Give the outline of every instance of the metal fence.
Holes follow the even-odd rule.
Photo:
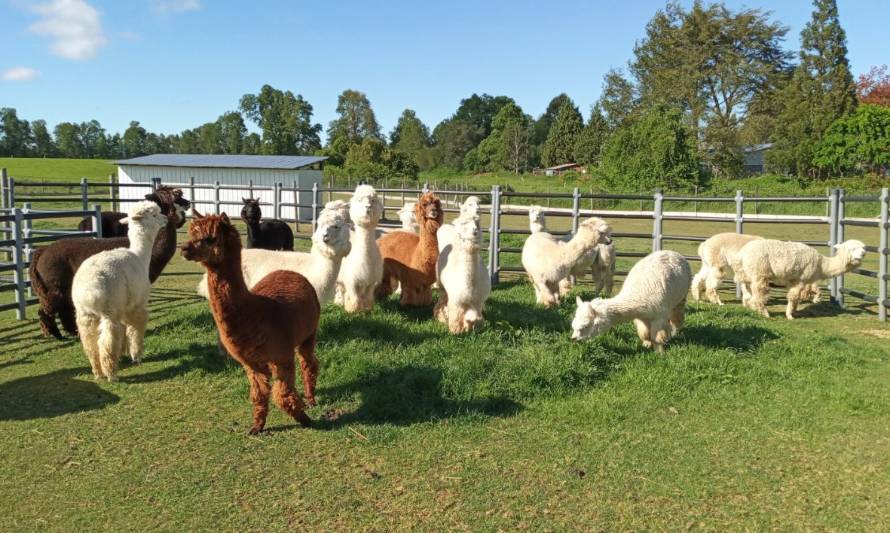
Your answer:
[[[521,248],[502,242],[505,235],[530,235],[529,229],[503,227],[506,217],[526,214],[528,206],[517,202],[564,203],[570,207],[549,207],[544,210],[546,216],[572,220],[569,231],[551,231],[558,235],[568,235],[576,231],[582,217],[599,216],[608,219],[639,220],[651,223],[651,231],[641,232],[617,231],[612,234],[617,239],[644,241],[645,249],[660,250],[669,242],[699,243],[711,236],[664,233],[665,222],[677,221],[723,223],[738,233],[745,233],[746,224],[801,224],[825,226],[825,240],[799,240],[811,246],[828,247],[828,255],[834,255],[834,245],[845,240],[846,229],[850,227],[875,228],[878,234],[878,246],[867,245],[867,250],[878,255],[878,270],[857,268],[849,274],[876,279],[878,287],[877,295],[845,287],[845,275],[830,279],[829,291],[833,302],[843,307],[848,296],[877,305],[879,319],[885,322],[890,302],[887,289],[890,222],[888,215],[890,196],[886,187],[876,196],[850,196],[840,189],[829,190],[826,196],[792,197],[744,196],[740,190],[732,197],[671,196],[659,191],[649,195],[583,193],[577,188],[570,193],[533,193],[508,191],[496,185],[489,190],[437,190],[444,200],[446,213],[457,213],[462,199],[471,195],[479,196],[489,222],[483,232],[487,237],[487,262],[492,284],[499,283],[502,273],[522,273],[523,269],[502,259],[503,254],[521,254]],[[13,270],[17,273],[14,283],[0,288],[15,287],[17,291],[16,307],[23,318],[25,297],[21,291],[29,284],[20,276],[27,268],[27,247],[34,243],[53,239],[49,232],[40,241],[34,240],[30,221],[39,218],[99,216],[99,206],[89,210],[89,204],[104,202],[114,211],[122,201],[117,187],[134,186],[153,189],[161,184],[157,179],[149,185],[81,182],[78,195],[54,194],[35,195],[34,188],[72,187],[68,185],[39,182],[21,183],[33,191],[28,195],[17,194],[15,181],[4,176],[3,190],[4,228],[14,238],[2,241],[2,245],[11,248],[13,261],[0,267],[0,271]],[[325,202],[337,198],[348,199],[353,189],[313,185],[310,189],[276,183],[272,186],[196,183],[191,180],[187,183],[167,183],[182,188],[189,199],[195,198],[198,190],[216,191],[210,201],[195,202],[198,211],[220,213],[230,206],[242,206],[240,202],[220,200],[219,190],[227,189],[239,190],[250,197],[256,191],[272,191],[272,201],[260,205],[273,208],[266,214],[295,225],[297,239],[309,239]],[[379,226],[386,228],[401,227],[397,217],[387,217],[428,189],[425,184],[422,189],[406,188],[377,188],[384,201],[384,217]],[[794,202],[825,203],[825,215],[794,215],[746,214],[745,205]],[[23,203],[64,201],[80,203],[80,211],[34,211]],[[728,203],[726,212],[670,211],[671,205],[693,203]],[[846,206],[852,203],[871,203],[877,207],[879,216],[873,219],[846,217]],[[631,201],[640,203],[640,210],[592,209],[596,201]],[[650,252],[618,250],[617,257],[638,258]],[[294,207],[295,218],[281,218],[282,207]],[[282,191],[293,192],[294,202],[282,202]],[[56,238],[85,233],[56,231]],[[92,189],[107,190],[107,196],[91,196]],[[306,221],[297,215],[307,209],[311,216]],[[300,196],[311,198],[311,202],[303,203],[296,201]],[[591,209],[581,208],[585,202],[590,202]],[[651,204],[651,210],[643,210],[643,204]],[[698,261],[698,256],[685,256],[691,260]],[[0,310],[14,308],[9,303]]]

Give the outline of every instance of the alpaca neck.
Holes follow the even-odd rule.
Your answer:
[[[589,252],[592,247],[581,239],[579,235],[577,235],[565,244],[565,253],[563,258],[565,262],[574,264]]]
[[[427,223],[422,226],[419,236],[419,243],[414,252],[414,268],[427,273],[431,273],[435,276],[437,258],[438,256],[438,246],[437,231],[440,225]],[[435,253],[429,253],[432,249]]]
[[[478,261],[479,254],[478,253],[479,249],[478,246],[467,245],[459,241],[452,245],[452,250],[448,259],[448,262],[460,266],[462,270],[473,272]]]
[[[241,249],[227,251],[226,262],[219,264],[205,264],[207,271],[207,280],[208,294],[213,315],[220,327],[229,327],[240,318],[238,310],[249,298],[250,293],[244,279],[241,267]]]
[[[166,225],[159,233],[154,241],[149,268],[149,277],[151,282],[155,281],[177,250],[176,240],[177,221],[175,217],[168,217],[168,221]]]
[[[248,238],[251,238],[256,235],[260,232],[260,221],[257,219],[250,219],[248,220],[244,220],[247,230]]]
[[[531,233],[545,232],[547,230],[542,222],[535,221],[531,221],[533,222],[530,222],[530,229]]]
[[[128,230],[128,238],[130,242],[129,251],[139,258],[147,272],[152,252],[152,248],[154,239],[145,232],[143,228],[132,225]]]
[[[313,244],[310,254],[319,259],[316,262],[319,273],[324,279],[336,278],[343,259],[342,255],[334,253],[328,250],[323,250],[320,246]]]
[[[357,256],[363,256],[364,251],[377,246],[376,241],[375,226],[365,227],[357,224],[354,229],[354,238],[352,242],[352,248],[353,252],[358,249]]]
[[[606,317],[610,324],[610,327],[620,323],[627,322],[631,320],[637,308],[629,302],[626,301],[620,293],[614,297],[603,300],[606,310]]]
[[[838,276],[846,272],[853,267],[852,259],[845,248],[841,247],[835,256],[831,257],[822,256],[821,263],[821,267],[823,278],[829,278]]]

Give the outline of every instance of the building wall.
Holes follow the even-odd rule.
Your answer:
[[[282,183],[282,192],[280,202],[285,203],[294,203],[294,185],[301,189],[311,189],[313,183],[322,184],[322,172],[318,170],[304,170],[204,168],[119,165],[118,170],[118,179],[121,184],[146,184],[145,187],[121,187],[121,198],[139,199],[149,192],[151,179],[160,178],[162,183],[181,186],[184,190],[184,194],[201,213],[215,213],[215,193],[212,187],[217,180],[222,185],[237,185],[242,187],[236,190],[221,189],[219,193],[220,202],[229,202],[233,204],[221,203],[219,210],[233,216],[239,216],[243,197],[260,198],[265,218],[273,218],[273,190],[250,190],[248,186],[252,180],[254,186],[273,187],[275,183]],[[311,191],[297,192],[298,203],[309,206],[312,202]],[[293,207],[281,207],[280,219],[295,219],[295,211]],[[299,208],[299,220],[311,220],[311,208]],[[195,190],[191,191],[188,186],[192,177],[196,185]],[[202,188],[197,185],[210,186]]]

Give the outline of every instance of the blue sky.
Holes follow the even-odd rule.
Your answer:
[[[20,117],[58,122],[97,119],[110,131],[122,131],[130,120],[138,120],[151,131],[174,133],[215,119],[222,112],[236,108],[240,96],[266,83],[301,94],[315,107],[315,120],[325,126],[334,116],[337,95],[348,87],[366,92],[386,133],[391,130],[403,108],[412,107],[430,128],[453,112],[461,99],[474,92],[511,95],[527,113],[538,116],[552,97],[561,92],[569,93],[585,114],[600,92],[603,75],[610,67],[624,67],[650,16],[665,3],[654,0],[533,2],[522,0],[427,2],[391,1],[79,0],[0,0],[4,37],[0,53],[0,105],[18,108]],[[890,61],[887,45],[888,0],[838,0],[841,19],[848,36],[849,56],[855,75]],[[786,47],[797,50],[800,30],[810,17],[811,5],[807,0],[746,2],[727,0],[729,7],[760,7],[773,11],[775,18],[790,27]]]

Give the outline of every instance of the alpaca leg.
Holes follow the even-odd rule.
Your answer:
[[[58,307],[58,315],[65,331],[71,336],[78,336],[75,307],[69,297],[62,298]]]
[[[297,352],[300,358],[301,374],[304,387],[304,395],[306,402],[309,406],[316,406],[315,392],[316,384],[319,371],[319,363],[315,353],[317,337],[314,333],[312,336],[305,341],[298,347]]]
[[[38,311],[39,322],[41,330],[44,336],[51,336],[59,340],[63,340],[64,338],[56,323],[54,311],[45,309],[41,304],[41,308]]]
[[[448,325],[450,333],[455,334],[460,334],[465,332],[464,320],[466,309],[459,306],[450,306],[447,312],[448,316]]]
[[[101,317],[99,321],[99,334],[98,338],[99,356],[99,360],[102,370],[103,375],[110,381],[116,381],[117,367],[120,354],[118,350],[121,345],[120,336],[125,334],[125,329],[122,323],[113,321],[106,317]]]
[[[253,406],[253,425],[247,434],[254,435],[260,433],[264,428],[268,412],[269,388],[269,371],[267,367],[263,366],[257,366],[253,367],[245,366],[245,369],[250,386],[250,395]]]
[[[434,309],[434,317],[440,322],[447,324],[448,322],[448,308],[447,310],[448,297],[447,293],[443,288],[440,292],[438,300]]]
[[[797,284],[790,287],[787,293],[787,298],[786,317],[789,321],[794,319],[793,315],[797,308],[801,297],[801,293],[805,287],[804,285]]]
[[[761,279],[757,279],[750,283],[750,289],[751,295],[749,301],[750,307],[765,317],[769,317],[769,313],[766,307],[766,304],[768,300],[769,292],[768,281]]]
[[[548,281],[544,283],[546,288],[544,294],[544,306],[548,308],[559,305],[559,289],[558,282]]]
[[[817,304],[821,302],[821,287],[815,283],[808,286],[808,294],[811,298],[811,302],[814,304]]]
[[[669,319],[669,323],[671,327],[671,337],[675,336],[678,334],[684,323],[685,317],[685,310],[686,302],[685,299],[670,312]]]
[[[719,295],[717,291],[723,279],[724,275],[723,269],[719,267],[711,267],[705,280],[706,294],[710,302],[722,306],[723,304],[719,297]]]
[[[665,320],[660,318],[656,320],[653,320],[650,324],[650,336],[653,346],[659,354],[664,352],[664,345],[667,341],[669,336],[668,331],[668,322]]]
[[[336,284],[334,298],[334,303],[337,305],[344,306],[344,285],[338,281]]]
[[[652,347],[652,345],[650,329],[647,323],[639,319],[634,319],[633,321],[637,331],[638,336],[640,339],[644,347],[648,349]]]
[[[693,278],[691,286],[691,295],[695,301],[700,301],[702,289],[705,287],[705,281],[707,278],[710,268],[703,260],[702,265],[700,270]]]
[[[573,284],[571,277],[560,280],[558,287],[558,293],[560,296],[564,296],[570,292],[572,288]]]
[[[129,354],[134,364],[140,364],[144,351],[144,335],[148,319],[147,309],[141,308],[132,310],[126,318],[127,328],[127,339],[129,347]]]
[[[82,344],[91,366],[91,369],[95,379],[100,379],[104,376],[100,362],[98,339],[98,334],[99,317],[90,314],[80,313],[77,316],[77,322]]]
[[[610,271],[605,273],[602,277],[603,281],[603,285],[600,297],[607,298],[611,296],[613,290],[614,278],[614,271]]]
[[[300,398],[295,389],[295,366],[292,360],[284,363],[272,365],[273,376],[276,380],[273,386],[273,398],[277,406],[297,421],[301,426],[306,427],[310,426],[312,422],[310,418],[305,414],[303,403]]]
[[[533,277],[529,276],[529,280],[533,287],[535,292],[535,297],[536,303],[540,304],[543,303],[543,298],[541,290],[539,285]]]

